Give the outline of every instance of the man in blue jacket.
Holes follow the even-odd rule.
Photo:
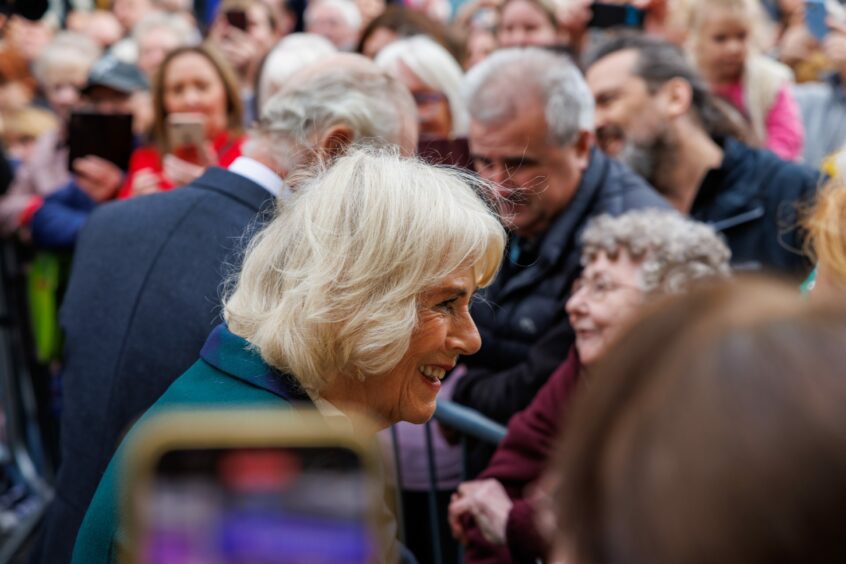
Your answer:
[[[799,225],[799,210],[812,204],[821,177],[811,168],[782,160],[768,150],[751,148],[731,136],[730,126],[702,80],[677,47],[658,39],[637,35],[623,35],[599,45],[588,57],[586,77],[596,99],[598,139],[607,152],[617,155],[645,177],[678,209],[696,219],[710,224],[723,234],[732,253],[732,266],[738,270],[763,270],[801,280],[811,271],[812,263],[803,252],[804,238]]]

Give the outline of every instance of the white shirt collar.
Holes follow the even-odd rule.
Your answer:
[[[265,189],[276,197],[279,197],[287,188],[283,180],[271,169],[262,163],[254,159],[244,156],[240,156],[233,161],[228,168],[229,171],[240,175],[254,182]]]

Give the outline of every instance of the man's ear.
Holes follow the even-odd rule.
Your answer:
[[[682,78],[673,78],[664,84],[661,88],[661,92],[665,106],[665,111],[668,118],[675,118],[687,114],[690,109],[692,104],[693,92],[690,83]]]
[[[582,172],[586,170],[589,164],[591,151],[594,144],[594,135],[592,132],[585,130],[580,131],[576,140],[573,144],[574,154],[577,168]]]
[[[317,152],[320,158],[330,161],[338,156],[343,154],[354,140],[354,134],[352,130],[348,125],[342,124],[338,124],[327,129],[320,137],[316,145]]]

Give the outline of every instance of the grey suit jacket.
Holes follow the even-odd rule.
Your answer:
[[[270,192],[242,176],[213,167],[193,183],[173,191],[105,205],[93,213],[78,239],[70,281],[59,319],[66,334],[61,427],[61,464],[57,475],[56,496],[47,514],[43,536],[34,554],[33,562],[58,563],[69,561],[76,533],[102,474],[129,424],[156,401],[171,383],[194,362],[209,332],[220,320],[222,282],[238,265],[240,254],[251,233],[268,218],[274,202]]]

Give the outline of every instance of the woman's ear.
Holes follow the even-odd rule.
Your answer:
[[[316,151],[320,158],[330,161],[343,154],[353,142],[354,138],[354,133],[348,125],[340,124],[331,127],[322,134],[316,145]]]

